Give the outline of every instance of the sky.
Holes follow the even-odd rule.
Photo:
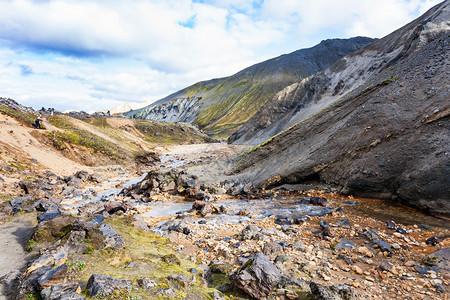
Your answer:
[[[363,36],[381,38],[416,18],[441,1],[435,0],[196,0],[0,0],[0,96],[14,99],[20,103],[34,108],[51,107],[60,110],[79,110],[90,111],[107,110],[123,103],[143,102],[150,103],[199,81],[228,76],[258,62],[300,49],[312,47],[324,39]]]

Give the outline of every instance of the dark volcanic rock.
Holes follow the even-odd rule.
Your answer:
[[[442,248],[438,250],[427,256],[424,261],[426,264],[440,268],[445,270],[450,271],[450,248]]]
[[[450,159],[448,155],[450,111],[448,105],[449,94],[447,69],[450,62],[450,37],[448,27],[442,26],[450,17],[450,2],[444,1],[431,9],[422,16],[387,36],[337,62],[329,68],[281,91],[273,100],[268,102],[239,130],[248,139],[239,137],[234,141],[247,141],[253,137],[258,139],[257,144],[279,132],[280,133],[242,158],[234,171],[243,180],[251,180],[258,188],[313,180],[338,186],[341,192],[365,197],[390,198],[435,214],[450,216]]]
[[[355,289],[344,285],[338,285],[326,286],[313,281],[311,281],[310,286],[311,292],[313,296],[313,299],[320,300],[354,300],[359,299],[358,295]]]
[[[126,280],[120,279],[102,275],[93,274],[89,279],[86,287],[88,296],[94,297],[99,296],[104,296],[102,297],[108,296],[116,290],[127,289],[131,288],[131,282]]]
[[[272,290],[282,279],[282,272],[273,264],[269,260],[264,254],[258,253],[255,257],[250,259],[239,269],[230,275],[230,280],[234,287],[244,292],[250,296],[257,299],[263,299],[271,294]]]

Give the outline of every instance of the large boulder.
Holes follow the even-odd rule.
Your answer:
[[[435,266],[441,269],[445,270],[450,271],[450,248],[441,248],[427,256],[424,261],[427,265]]]
[[[262,253],[258,253],[256,256],[248,260],[244,265],[229,276],[230,280],[234,287],[244,292],[255,299],[263,299],[271,294],[273,289],[282,279],[282,272]]]

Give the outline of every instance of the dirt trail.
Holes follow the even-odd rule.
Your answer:
[[[32,254],[31,254],[25,250],[29,239],[30,239],[33,232],[36,221],[35,214],[23,214],[17,219],[10,223],[0,224],[0,277],[11,272],[12,271],[22,269],[26,266],[27,262],[32,258]],[[8,294],[5,286],[0,289],[0,300],[4,300],[11,299]]]
[[[14,119],[0,113],[0,134],[1,138],[0,145],[0,149],[2,152],[2,158],[14,158],[23,164],[32,164],[32,158],[39,164],[57,174],[62,175],[68,175],[80,170],[88,168],[66,158],[47,145],[43,144],[32,135],[45,134],[47,131],[34,129],[21,125]]]

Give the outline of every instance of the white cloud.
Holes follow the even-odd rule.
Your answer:
[[[113,0],[0,0],[0,11],[5,12],[0,19],[0,86],[1,96],[14,97],[31,105],[60,107],[65,109],[71,106],[86,110],[96,107],[103,109],[114,103],[155,100],[195,82],[233,74],[243,68],[268,58],[318,43],[322,38],[345,37],[360,35],[382,37],[411,20],[439,1],[435,0],[344,0],[340,1],[312,0],[220,0],[198,1],[184,0],[162,1],[138,0],[133,1]]]

